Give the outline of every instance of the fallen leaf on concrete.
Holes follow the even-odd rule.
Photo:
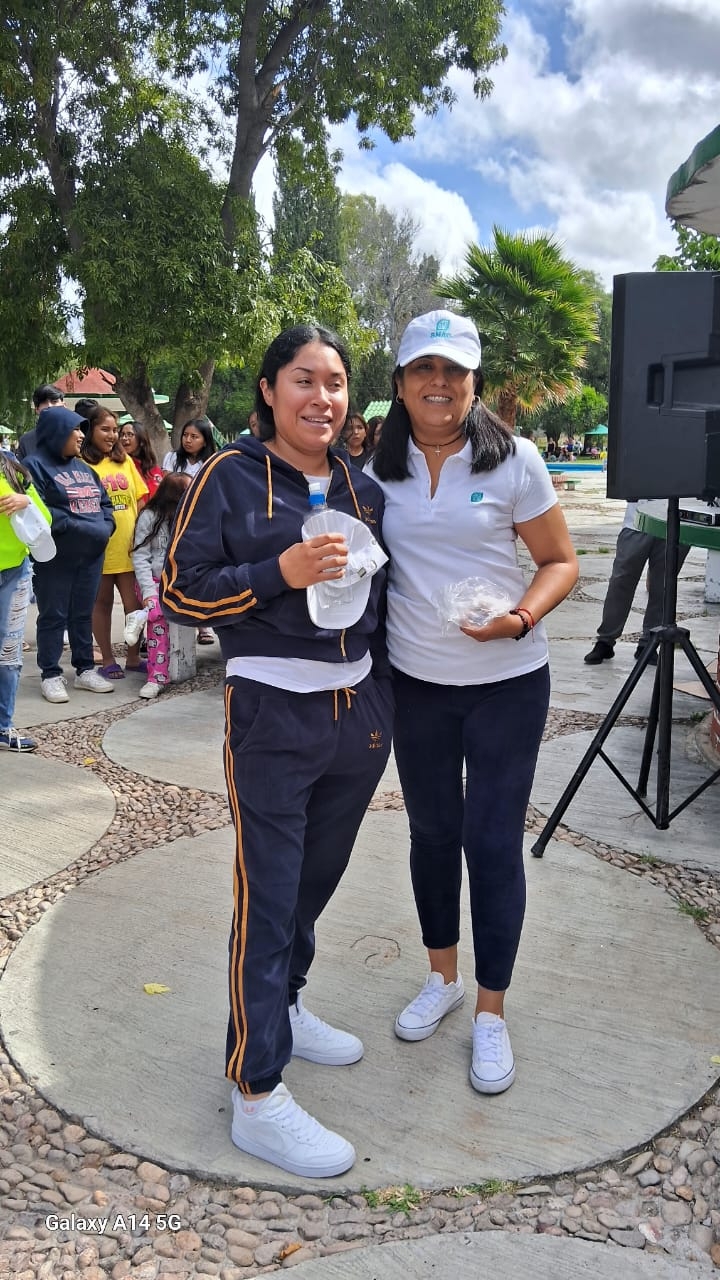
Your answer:
[[[143,986],[144,992],[149,995],[158,995],[170,992],[170,988],[161,984],[153,983],[148,983]]]

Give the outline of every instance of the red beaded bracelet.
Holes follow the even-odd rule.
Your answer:
[[[524,607],[519,607],[509,611],[510,614],[520,616],[523,622],[523,628],[520,633],[513,638],[518,641],[522,639],[535,627],[535,621],[530,610]]]

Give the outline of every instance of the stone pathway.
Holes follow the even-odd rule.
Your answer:
[[[433,1236],[432,1255],[439,1278],[477,1275],[477,1267],[463,1271],[455,1248],[449,1270],[443,1273],[438,1237],[490,1231],[530,1236],[557,1236],[558,1259],[562,1237],[603,1246],[610,1263],[600,1271],[574,1269],[566,1274],[641,1275],[617,1250],[643,1251],[649,1265],[642,1275],[707,1274],[720,1269],[720,1090],[715,1084],[681,1120],[620,1159],[525,1185],[493,1179],[423,1191],[409,1184],[338,1196],[329,1187],[322,1195],[231,1185],[157,1165],[94,1135],[77,1115],[63,1114],[48,1103],[34,1083],[22,1076],[0,1045],[0,1277],[46,1280],[215,1276],[235,1280],[305,1264],[300,1273],[312,1276],[318,1259],[358,1249],[378,1263],[372,1275],[399,1275],[396,1249]],[[228,826],[223,797],[213,791],[147,778],[110,760],[100,744],[107,730],[137,709],[136,701],[121,705],[34,726],[41,764],[57,761],[91,771],[96,785],[114,798],[115,814],[103,836],[42,882],[19,887],[0,900],[0,974],[18,942],[50,908],[76,886],[145,849]],[[720,875],[683,857],[671,863],[562,825],[556,838],[664,890],[696,924],[711,945],[720,946]],[[563,498],[570,522],[594,572],[585,579],[597,583],[612,560],[598,551],[613,545],[622,506],[584,492]],[[600,722],[600,714],[558,708],[551,713],[546,739],[585,734]],[[219,665],[209,664],[194,682],[162,699],[167,713],[186,690],[211,690],[220,677]],[[530,1254],[502,1277],[542,1274]],[[378,795],[372,807],[389,810],[402,804],[396,790]],[[596,625],[597,603],[588,604],[588,637]],[[528,830],[540,831],[543,816],[532,808]],[[387,1272],[382,1270],[383,1244],[390,1243]],[[3,763],[3,779],[23,761]],[[720,1031],[718,1027],[717,1073],[720,1077]],[[622,723],[631,728],[640,723],[631,716]]]

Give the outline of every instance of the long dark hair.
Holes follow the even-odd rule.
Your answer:
[[[264,379],[270,387],[274,387],[280,370],[291,363],[298,351],[304,346],[316,342],[335,350],[343,364],[349,384],[351,376],[351,361],[347,349],[338,335],[325,327],[310,323],[304,323],[282,331],[273,341],[265,352],[256,384],[255,404],[259,425],[258,434],[261,440],[273,439],[275,432],[275,424],[272,408],[266,403],[260,384]]]
[[[158,467],[158,460],[148,434],[147,429],[143,423],[139,421],[125,422],[119,428],[121,434],[124,429],[132,429],[137,441],[137,452],[131,456],[139,465],[140,471],[143,477],[148,476],[152,469]]]
[[[25,494],[31,482],[30,472],[11,454],[0,449],[0,473],[15,492]]]
[[[96,406],[87,411],[86,418],[89,425],[81,446],[81,457],[91,465],[98,465],[104,458],[108,458],[114,462],[120,464],[126,461],[128,456],[120,442],[118,437],[109,456],[103,453],[93,444],[92,439],[95,426],[105,417],[113,419],[117,426],[117,416],[101,404]]]
[[[216,446],[212,431],[212,425],[207,417],[203,416],[190,420],[183,425],[179,442],[176,452],[176,460],[173,468],[173,472],[183,472],[188,464],[199,461],[204,462],[216,452]],[[192,427],[202,435],[205,442],[203,447],[197,455],[188,455],[182,444],[182,437],[187,427]]]
[[[495,470],[508,456],[516,454],[516,444],[510,428],[480,400],[484,383],[482,372],[479,368],[475,373],[475,397],[463,425],[464,431],[472,446],[471,472],[475,473]],[[400,481],[408,477],[407,447],[411,432],[410,418],[403,402],[398,400],[398,376],[403,374],[398,366],[393,373],[393,397],[391,407],[384,421],[380,438],[373,456],[373,469],[379,480]]]
[[[154,494],[142,510],[151,514],[153,518],[149,531],[140,541],[134,541],[132,550],[136,550],[153,540],[164,523],[170,524],[174,518],[179,504],[186,490],[191,482],[191,478],[184,473],[173,472],[165,475]]]

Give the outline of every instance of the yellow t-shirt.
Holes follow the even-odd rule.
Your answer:
[[[96,464],[89,464],[98,476],[112,504],[116,527],[107,545],[103,565],[103,574],[115,574],[133,571],[131,550],[138,511],[138,501],[148,493],[148,488],[132,460],[129,456],[123,463],[117,463],[106,457]]]

